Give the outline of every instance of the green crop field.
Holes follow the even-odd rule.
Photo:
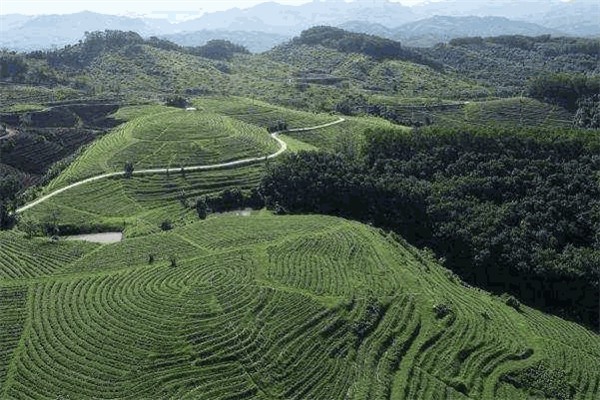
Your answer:
[[[162,168],[178,168],[184,166],[215,164],[246,158],[262,156],[276,152],[279,147],[266,130],[225,116],[203,111],[186,111],[167,107],[147,106],[147,109],[136,107],[131,110],[120,111],[117,115],[130,120],[93,144],[57,179],[49,187],[58,188],[85,178],[107,172],[122,171],[126,162],[132,162],[135,169]]]
[[[593,60],[594,43],[557,42],[557,58],[547,67],[535,67],[522,76],[537,77],[554,71],[576,71],[583,76],[553,78],[557,86],[533,95],[531,88],[480,77],[505,61],[501,56],[479,52],[473,44],[468,58],[448,44],[429,50],[404,47],[385,39],[320,27],[260,55],[221,43],[182,48],[165,40],[112,31],[88,33],[82,41],[65,49],[24,54],[2,52],[4,64],[19,61],[20,68],[4,68],[0,91],[2,154],[0,169],[0,247],[0,399],[204,399],[585,400],[600,400],[600,335],[592,331],[593,270],[596,266],[597,155],[582,137],[596,131],[554,131],[577,122],[590,129],[593,100],[581,97],[595,88]],[[122,231],[124,240],[108,245],[59,237],[78,233]],[[516,37],[508,65],[521,65],[523,38]],[[578,93],[562,109],[552,89]],[[69,109],[69,126],[48,129],[67,117],[50,112],[63,105]],[[535,139],[519,141],[524,127],[540,127]],[[283,152],[315,151],[328,153],[275,158]],[[479,140],[479,135],[497,135],[505,127],[507,140]],[[158,102],[189,104],[192,109],[158,106]],[[479,286],[473,288],[444,265]],[[566,57],[580,61],[562,69]],[[555,39],[541,37],[532,48]],[[433,140],[433,134],[448,135],[448,140]],[[133,174],[122,173],[131,162]]]
[[[232,398],[393,399],[529,399],[534,398],[597,399],[600,392],[600,337],[577,325],[523,306],[519,311],[508,306],[502,299],[466,286],[422,252],[362,224],[325,216],[274,216],[264,212],[245,217],[226,214],[170,231],[107,245],[85,245],[76,242],[52,243],[42,239],[27,240],[14,232],[0,235],[2,260],[22,260],[23,272],[9,261],[0,263],[0,398],[178,398],[228,399]]]
[[[186,224],[198,218],[193,207],[195,199],[202,195],[233,188],[250,189],[256,186],[260,180],[264,170],[264,164],[260,163],[249,166],[209,171],[201,171],[187,172],[176,169],[174,173],[134,176],[130,179],[118,178],[111,178],[75,187],[57,195],[27,211],[24,216],[44,221],[55,215],[61,225],[75,227],[85,230],[90,230],[100,227],[109,227],[123,231],[128,236],[137,236],[158,231],[162,221],[169,220],[175,225]]]
[[[273,105],[265,102],[239,97],[229,96],[231,97],[213,97],[199,98],[194,101],[194,105],[201,110],[226,115],[244,122],[262,127],[267,128],[275,124],[279,121],[285,122],[288,129],[301,128],[320,125],[335,121],[335,117],[330,115],[299,111]]]

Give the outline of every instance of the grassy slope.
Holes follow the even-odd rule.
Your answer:
[[[82,185],[60,194],[26,212],[25,216],[43,221],[53,214],[58,214],[58,220],[61,225],[74,226],[86,229],[101,226],[122,230],[130,237],[158,231],[162,221],[169,220],[176,226],[185,224],[198,219],[193,207],[195,199],[201,195],[236,187],[242,189],[251,189],[257,185],[263,173],[264,167],[263,163],[249,166],[222,170],[191,172],[137,176],[130,179],[116,178],[102,180],[91,184]]]
[[[12,276],[10,263],[0,263],[0,326],[10,326],[10,335],[0,331],[0,398],[21,398],[229,398],[235,394],[242,398],[390,398],[399,399],[432,398],[476,398],[525,398],[526,394],[500,377],[543,362],[547,371],[565,369],[564,382],[572,386],[574,398],[595,399],[600,392],[600,338],[579,326],[525,307],[519,312],[505,305],[501,300],[479,290],[469,288],[417,250],[397,242],[364,225],[330,217],[314,216],[277,217],[261,213],[250,217],[219,216],[172,231],[111,245],[80,247],[76,244],[50,244],[37,240],[31,243],[10,233],[2,233],[0,239],[13,245],[1,247],[3,258],[30,260],[33,252],[40,252],[36,269],[30,268],[27,276]],[[433,305],[444,303],[453,311],[440,320],[433,314]],[[540,377],[529,386],[552,387]],[[170,257],[177,257],[177,267],[170,266]],[[148,265],[149,253],[155,254],[155,262]]]
[[[82,228],[86,230],[96,227],[110,227],[124,231],[130,237],[158,231],[161,222],[168,219],[177,226],[186,225],[197,218],[192,207],[197,196],[235,187],[249,189],[256,187],[264,171],[264,164],[260,164],[223,170],[190,172],[140,176],[135,176],[130,179],[114,178],[79,186],[50,199],[27,212],[25,216],[44,221],[54,214],[61,225]],[[51,183],[49,190],[63,186],[72,181],[97,173],[113,170],[106,160],[111,160],[110,153],[122,148],[118,141],[135,140],[136,131],[148,135],[161,130],[155,128],[155,121],[162,122],[166,120],[164,116],[182,112],[159,106],[122,107],[115,116],[129,122],[97,142],[61,175]],[[196,132],[196,116],[218,111],[232,119],[221,120],[229,122],[237,120],[257,126],[268,126],[272,121],[285,120],[290,128],[313,126],[335,121],[335,116],[291,110],[261,102],[237,97],[221,98],[210,98],[196,99],[197,113],[181,114],[194,117],[179,124],[175,131],[179,137],[189,132]],[[312,131],[291,132],[281,137],[289,144],[289,151],[309,150],[314,149],[352,151],[362,144],[364,130],[376,126],[393,127],[389,122],[375,118],[362,118],[348,117],[344,123]],[[139,156],[133,154],[133,159],[146,159],[146,148],[138,148]],[[126,132],[133,132],[132,139],[127,139]],[[165,147],[161,147],[161,157],[165,157]],[[163,159],[164,164],[159,166],[169,165],[169,160]],[[119,165],[114,163],[114,168],[118,170]],[[102,169],[97,166],[104,165]]]
[[[278,148],[277,143],[271,139],[266,130],[220,115],[203,111],[191,112],[167,107],[147,106],[146,110],[139,107],[121,112],[123,117],[130,120],[90,146],[60,177],[51,183],[50,188],[54,189],[85,178],[107,172],[120,171],[128,160],[133,162],[136,170],[167,167],[178,168],[182,166],[213,164],[274,153]]]

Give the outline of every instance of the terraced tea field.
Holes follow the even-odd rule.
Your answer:
[[[178,170],[169,174],[161,174],[134,176],[130,179],[120,177],[106,179],[75,187],[31,208],[24,215],[42,221],[46,220],[53,214],[57,214],[60,225],[79,227],[87,231],[91,227],[102,226],[124,231],[127,236],[131,237],[158,231],[162,221],[169,220],[175,225],[181,225],[197,220],[197,215],[193,207],[195,199],[202,195],[233,188],[250,189],[258,185],[264,170],[264,163],[247,166],[209,171],[199,171],[189,172]]]
[[[40,221],[46,221],[52,216],[66,231],[77,230],[116,229],[131,237],[157,231],[160,224],[167,220],[176,225],[183,225],[195,220],[194,201],[199,196],[232,188],[249,189],[257,186],[268,160],[253,155],[269,151],[268,159],[272,158],[287,150],[287,144],[256,125],[251,125],[236,119],[202,111],[186,111],[153,105],[124,107],[116,113],[115,118],[126,122],[108,135],[97,141],[48,186],[40,200],[26,206],[22,210],[34,209],[28,215]],[[226,164],[230,157],[238,165],[214,165],[214,159],[204,158],[201,151],[190,151],[189,156],[202,158],[197,165],[187,168],[185,163],[173,165],[168,154],[180,157],[188,153],[176,150],[171,144],[178,146],[193,144],[199,134],[216,149],[220,140],[237,140],[239,153],[234,152],[229,156],[222,156]],[[317,117],[312,114],[290,111],[302,116],[306,114],[312,118],[301,119],[302,123],[322,123],[318,125],[305,125],[301,128],[290,128],[289,134],[312,134],[320,130],[328,131],[346,121],[327,115]],[[99,175],[99,172],[114,171],[128,159],[137,159],[133,177],[124,180],[121,171]],[[305,142],[289,137],[291,151],[316,148]],[[358,132],[365,124],[347,124],[352,130],[352,141],[363,134]],[[157,169],[147,170],[153,164],[143,165],[144,160],[165,163]],[[242,152],[243,134],[251,134],[244,143],[249,147]],[[232,132],[231,137],[223,139],[223,132]],[[158,153],[153,153],[152,146],[158,146]],[[250,150],[250,146],[260,150]],[[273,146],[279,149],[273,152]]]
[[[509,307],[503,299],[467,286],[428,255],[391,236],[362,224],[325,216],[275,216],[264,210],[247,216],[216,214],[200,222],[191,205],[197,196],[230,188],[254,188],[264,172],[265,162],[205,171],[172,170],[168,173],[112,177],[73,187],[23,212],[23,217],[43,221],[54,217],[63,226],[83,229],[101,226],[124,230],[125,241],[108,245],[26,238],[17,231],[0,233],[0,398],[155,399],[274,399],[597,399],[600,395],[600,337],[583,327],[523,306],[519,310]],[[268,105],[235,98],[221,116],[210,111],[224,100],[210,98],[199,100],[196,113],[155,106],[126,107],[116,114],[126,123],[94,144],[51,184],[54,188],[100,172],[122,169],[118,163],[135,154],[139,168],[156,161],[170,165],[181,141],[207,146],[213,154],[181,150],[181,154],[200,154],[208,164],[230,145],[235,158],[272,153],[275,145],[262,125],[283,110]],[[363,129],[390,124],[374,118],[348,118],[346,122],[313,130],[288,132],[292,150],[304,148],[336,149],[360,147]],[[335,117],[286,110],[286,121],[304,127],[331,123]],[[176,228],[162,233],[158,224],[168,218]]]
[[[274,216],[264,212],[248,217],[222,216],[196,222],[174,230],[106,245],[30,241],[13,232],[1,237],[1,260],[23,260],[24,274],[11,261],[0,264],[0,398],[81,399],[147,398],[200,399],[262,398],[335,399],[509,399],[544,398],[597,399],[600,393],[600,337],[575,324],[523,307],[518,312],[490,294],[468,287],[417,250],[364,225],[329,216]]]
[[[226,115],[244,122],[265,128],[272,126],[280,121],[285,122],[288,129],[301,128],[325,124],[335,120],[335,117],[325,114],[318,114],[294,110],[251,99],[231,96],[233,97],[215,97],[199,98],[194,101],[194,105],[200,110]]]
[[[280,148],[277,142],[271,138],[266,130],[222,115],[198,111],[192,112],[166,107],[148,106],[147,110],[137,107],[130,111],[125,110],[120,113],[130,120],[96,142],[86,151],[57,179],[50,186],[51,190],[86,178],[108,172],[122,171],[126,162],[132,162],[135,169],[164,168],[178,168],[182,166],[216,164],[246,158],[257,157],[274,153]]]
[[[566,110],[560,107],[547,104],[533,99],[525,98],[511,98],[491,101],[470,103],[464,109],[466,122],[470,123],[497,124],[503,124],[525,126],[568,127],[572,125],[573,115]]]
[[[440,109],[429,109],[425,107],[410,108],[400,111],[405,118],[423,121],[428,120],[439,125],[461,125],[468,124],[478,126],[485,125],[519,127],[544,127],[553,128],[560,127],[567,128],[572,126],[573,115],[565,109],[528,98],[509,98],[496,100],[469,102],[458,108]]]
[[[334,125],[321,129],[307,131],[291,132],[286,133],[286,135],[300,141],[308,144],[320,150],[333,151],[344,151],[348,148],[358,148],[363,144],[365,136],[365,131],[369,129],[381,128],[397,130],[400,132],[410,130],[410,128],[399,126],[381,118],[369,117],[344,117],[345,120],[343,124]]]

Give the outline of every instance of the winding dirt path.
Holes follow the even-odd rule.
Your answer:
[[[278,157],[287,150],[287,144],[277,136],[280,134],[291,132],[300,132],[320,129],[335,125],[343,122],[346,120],[340,117],[337,121],[312,127],[290,129],[271,133],[271,137],[277,141],[280,147],[278,151],[272,154],[265,156],[242,159],[224,163],[204,165],[189,166],[184,167],[186,172],[217,169],[250,164]],[[56,190],[16,210],[17,214],[25,211],[38,205],[59,194],[85,184],[112,177],[125,176],[125,171],[106,173],[85,179]],[[133,175],[173,173],[178,172],[182,168],[158,168],[154,169],[134,170]]]

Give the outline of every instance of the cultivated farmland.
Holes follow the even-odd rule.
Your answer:
[[[58,188],[85,178],[103,173],[123,170],[125,163],[132,162],[135,169],[162,168],[176,168],[194,165],[207,165],[266,155],[277,152],[278,146],[265,129],[217,114],[197,111],[193,112],[164,107],[151,107],[148,111],[137,108],[128,113],[126,109],[123,114],[133,118],[96,142],[85,152],[57,179],[49,187]]]
[[[62,251],[45,251],[47,265],[62,265],[61,269],[35,272],[27,281],[3,271],[0,289],[0,326],[9,327],[0,337],[3,352],[0,361],[0,388],[3,398],[230,398],[234,394],[240,398],[390,398],[525,398],[535,392],[540,398],[595,399],[599,389],[600,338],[579,326],[525,307],[517,310],[506,305],[502,299],[468,287],[421,252],[374,229],[337,218],[318,216],[278,217],[263,213],[251,217],[221,216],[171,231],[101,246],[80,247],[69,259]],[[31,252],[24,238],[13,236],[11,248],[2,247],[3,257],[26,259]],[[524,379],[534,392],[525,392],[518,388]]]

